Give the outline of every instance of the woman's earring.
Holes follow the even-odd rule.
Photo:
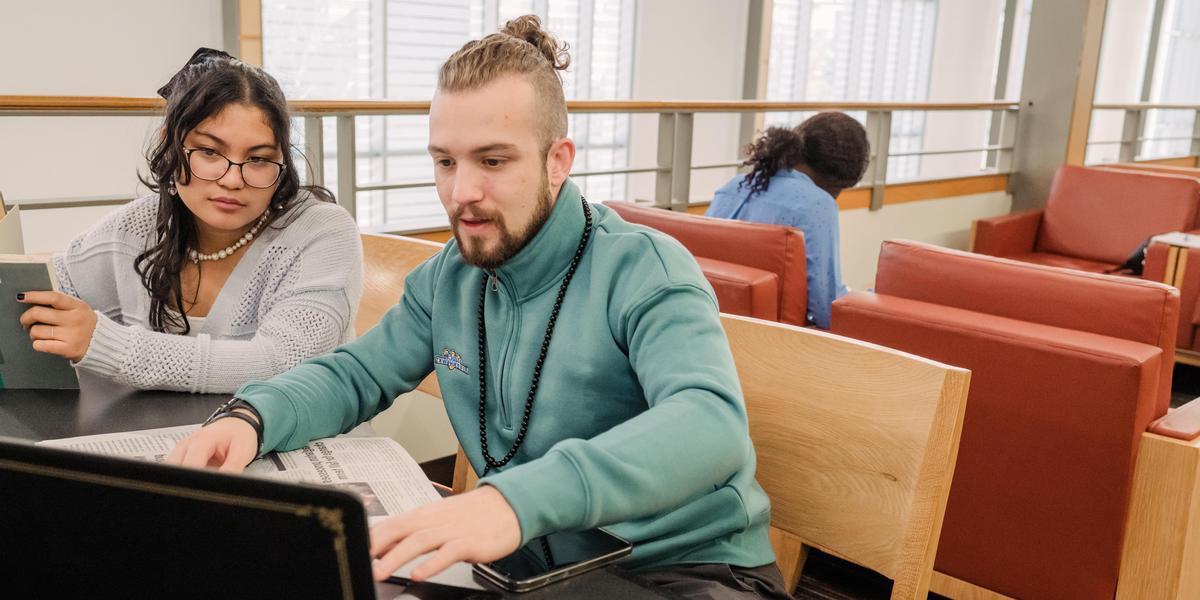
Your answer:
[[[283,204],[281,203],[276,203],[274,206],[275,210],[278,211],[282,210],[283,206]]]
[[[169,184],[167,191],[170,196],[177,196],[177,190],[175,186],[175,182],[172,180]]]

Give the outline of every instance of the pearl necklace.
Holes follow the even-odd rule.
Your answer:
[[[223,259],[233,255],[236,251],[246,244],[253,240],[258,231],[265,223],[270,214],[270,209],[268,208],[251,228],[238,241],[226,248],[210,254],[199,253],[195,249],[189,250],[188,255],[189,259],[194,263],[202,261],[210,261]]]

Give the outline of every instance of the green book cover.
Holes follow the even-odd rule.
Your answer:
[[[77,389],[79,385],[75,370],[67,359],[54,355],[35,351],[27,332],[22,327],[19,320],[22,313],[32,306],[16,300],[16,294],[21,292],[55,290],[57,285],[48,257],[41,257],[21,255],[0,255],[0,388],[23,389]]]

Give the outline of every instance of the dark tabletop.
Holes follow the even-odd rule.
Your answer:
[[[0,389],[0,436],[37,440],[42,440],[193,424],[204,421],[230,395],[226,394],[194,394],[160,391],[139,391],[80,371],[80,390],[34,390]]]
[[[229,394],[195,394],[161,391],[139,391],[81,371],[79,375],[80,390],[34,390],[0,389],[0,436],[32,440],[43,440],[202,423],[222,402],[229,398]],[[651,599],[668,597],[637,577],[613,567],[578,576],[530,593],[510,595],[525,600],[540,600],[544,598]],[[416,586],[408,591],[402,584],[377,584],[376,592],[379,599],[451,599],[475,597],[498,597],[493,594],[471,592],[438,586]]]

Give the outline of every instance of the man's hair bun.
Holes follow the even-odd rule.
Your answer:
[[[534,46],[551,65],[556,70],[565,70],[569,66],[571,61],[568,51],[569,47],[566,43],[559,41],[543,29],[540,19],[535,15],[524,15],[506,22],[501,32],[525,41]]]

